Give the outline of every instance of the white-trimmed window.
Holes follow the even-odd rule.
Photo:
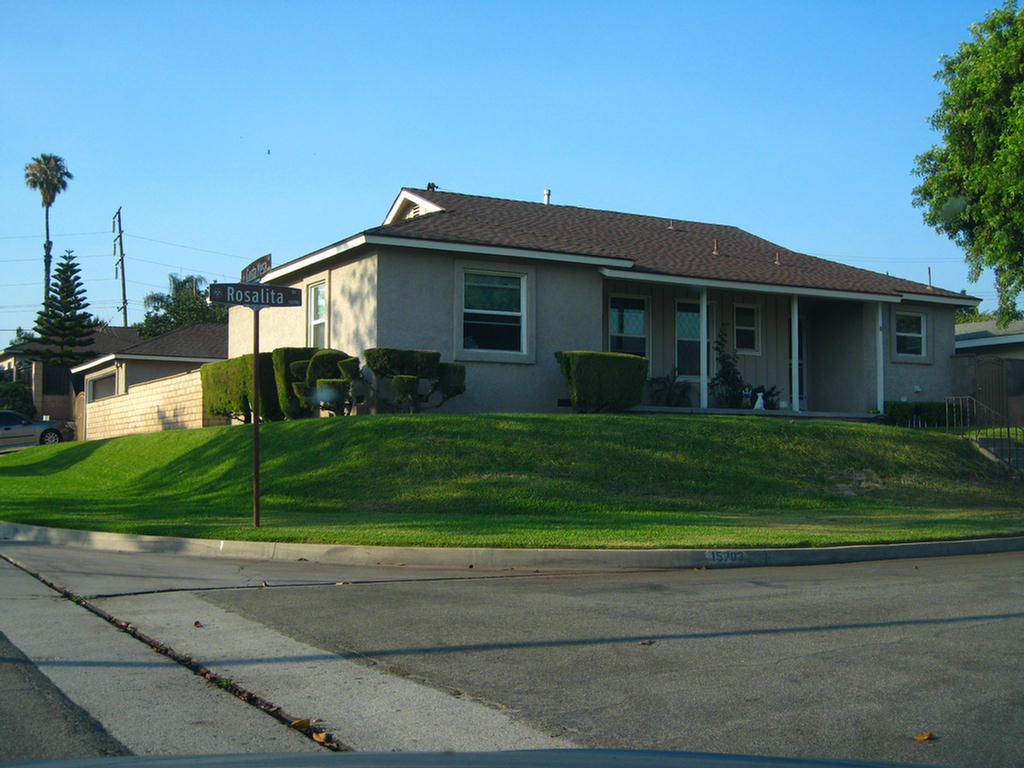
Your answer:
[[[734,347],[736,352],[740,354],[760,354],[760,311],[756,305],[747,305],[737,304],[734,308]]]
[[[327,306],[327,295],[326,282],[322,281],[308,286],[307,291],[307,346],[323,349],[327,347],[326,330]]]
[[[916,313],[895,312],[895,349],[897,355],[923,357],[927,354],[926,331],[926,319],[924,315]]]
[[[647,356],[647,301],[645,297],[622,296],[610,296],[609,301],[609,351],[643,356]]]
[[[524,352],[524,323],[526,288],[526,275],[466,270],[463,274],[462,343],[463,350],[489,350],[503,352]]]

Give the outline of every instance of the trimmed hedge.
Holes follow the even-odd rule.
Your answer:
[[[914,422],[919,420],[919,425],[925,427],[945,426],[946,420],[946,402],[938,401],[904,402],[900,401],[885,401],[884,406],[885,410],[884,419],[886,424],[905,427],[910,426],[919,426]]]
[[[579,412],[620,411],[641,403],[650,361],[646,358],[627,354],[587,351],[562,351],[554,354],[566,379],[574,409]]]
[[[318,349],[309,347],[280,347],[272,351],[273,364],[272,369],[274,373],[279,407],[285,418],[290,419],[309,417],[311,413],[310,409],[303,404],[295,393],[292,384],[297,381],[305,381],[305,372],[299,377],[294,376],[291,369],[291,363],[298,361],[311,359]]]
[[[203,364],[200,369],[204,407],[209,414],[240,417],[249,422],[252,416],[252,354],[248,354],[215,363]],[[260,353],[260,418],[265,421],[277,421],[283,418],[279,405],[273,362],[271,353]]]

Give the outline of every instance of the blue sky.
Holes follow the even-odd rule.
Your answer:
[[[24,165],[41,152],[60,154],[75,177],[50,211],[55,256],[74,248],[93,313],[120,325],[120,282],[114,278],[111,221],[122,207],[130,324],[142,320],[144,295],[166,289],[168,273],[200,274],[213,281],[236,281],[243,265],[270,251],[276,265],[380,223],[401,187],[435,182],[443,190],[539,201],[547,187],[556,203],[734,225],[792,249],[923,282],[969,292],[995,307],[991,274],[970,285],[960,249],[924,225],[911,200],[913,158],[937,140],[926,121],[938,104],[939,85],[933,78],[940,54],[953,52],[997,0],[618,2],[258,2],[28,2],[0,0],[0,344],[19,326],[31,328],[42,294],[43,213],[38,193],[24,186]]]

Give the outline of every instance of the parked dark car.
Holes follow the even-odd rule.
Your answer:
[[[57,443],[74,438],[74,429],[72,424],[62,421],[54,421],[32,420],[15,411],[7,410],[0,410],[0,451],[37,445]]]

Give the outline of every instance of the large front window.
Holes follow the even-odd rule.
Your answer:
[[[309,286],[307,299],[308,315],[307,341],[309,346],[322,349],[327,347],[326,333],[327,299],[326,282],[320,282]]]
[[[647,356],[647,313],[646,300],[642,298],[612,296],[609,303],[609,351],[643,356]]]
[[[515,275],[466,271],[464,275],[463,306],[463,349],[474,349],[519,352],[523,352],[524,275]]]

